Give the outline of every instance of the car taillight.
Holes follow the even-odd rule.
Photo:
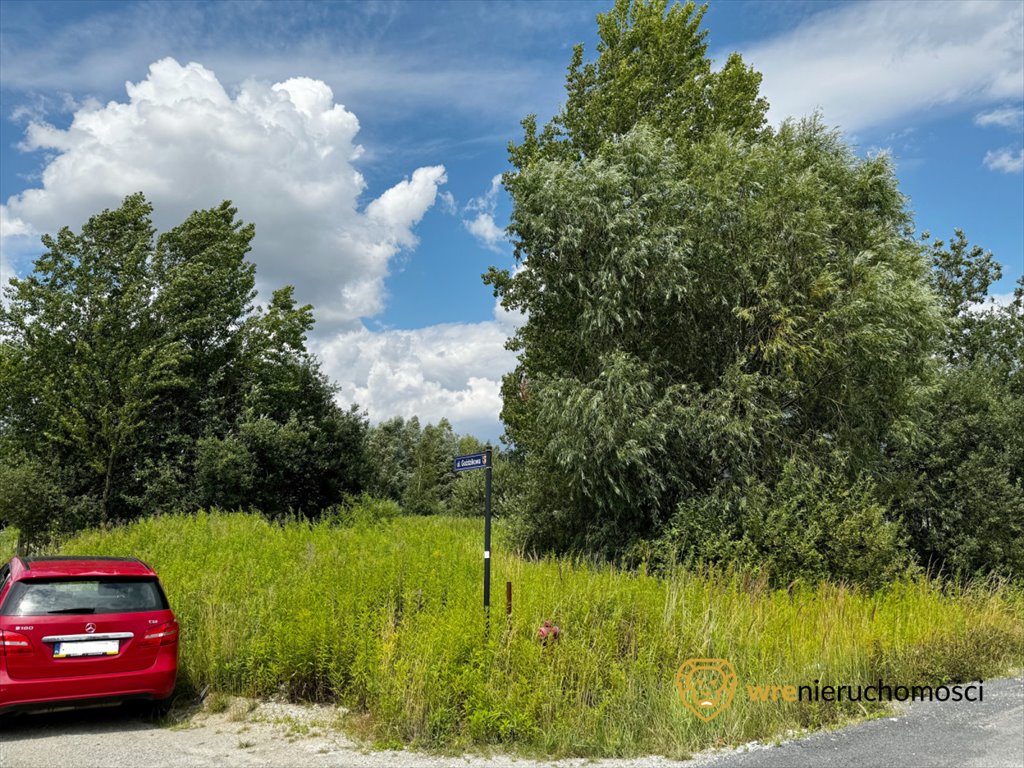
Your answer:
[[[140,643],[140,647],[152,647],[172,645],[177,642],[179,627],[177,621],[171,621],[161,626],[152,628],[147,631]]]
[[[11,631],[0,630],[0,650],[7,656],[32,653],[32,647],[28,637],[22,634]]]

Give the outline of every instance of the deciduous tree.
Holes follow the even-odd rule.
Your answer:
[[[230,203],[192,214],[180,225],[157,237],[151,222],[152,208],[140,193],[127,197],[121,207],[92,216],[78,234],[66,227],[42,240],[46,249],[29,275],[10,281],[0,313],[0,435],[4,518],[36,531],[125,519],[142,514],[195,508],[201,504],[234,504],[277,512],[314,512],[361,488],[363,477],[362,442],[365,420],[355,411],[341,411],[334,403],[335,392],[304,345],[313,321],[311,306],[297,307],[290,287],[274,292],[265,310],[254,307],[255,267],[247,258],[255,228],[240,221]],[[46,515],[30,510],[34,497]]]
[[[549,546],[619,552],[631,542],[685,527],[692,500],[777,482],[790,460],[815,463],[815,456],[843,456],[843,471],[852,481],[884,462],[886,444],[908,431],[934,367],[931,351],[941,327],[937,305],[926,281],[927,265],[887,158],[860,159],[816,117],[766,128],[758,76],[735,55],[716,73],[707,57],[700,9],[653,0],[621,0],[597,21],[601,39],[596,62],[583,64],[580,49],[573,54],[564,109],[540,133],[528,117],[524,140],[509,148],[514,170],[504,177],[513,205],[510,228],[521,268],[514,274],[493,269],[486,277],[507,309],[525,312],[527,319],[510,343],[520,362],[502,384],[507,435],[526,456],[528,498],[524,513],[529,541]],[[716,513],[726,518],[740,507],[723,503]]]

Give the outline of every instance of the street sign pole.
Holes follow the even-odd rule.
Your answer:
[[[491,534],[491,506],[492,472],[493,457],[492,448],[488,445],[483,452],[455,457],[453,463],[453,472],[460,472],[479,469],[485,469],[485,502],[484,565],[483,602],[485,611],[486,629],[489,634],[490,588]]]
[[[491,497],[492,475],[492,449],[488,446],[485,451],[485,522],[484,545],[484,595],[483,599],[485,612],[489,621],[490,597],[490,575],[491,553]]]

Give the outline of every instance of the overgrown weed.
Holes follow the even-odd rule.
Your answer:
[[[182,626],[181,684],[190,690],[213,686],[207,709],[214,712],[227,695],[264,697],[283,693],[295,700],[336,702],[350,708],[357,730],[375,744],[446,750],[494,747],[520,753],[550,756],[628,756],[653,753],[679,757],[719,744],[735,744],[878,713],[880,704],[751,703],[743,694],[745,684],[871,684],[881,677],[895,685],[934,684],[992,677],[1024,664],[1024,597],[1017,587],[991,580],[953,587],[920,575],[871,592],[843,584],[794,584],[779,590],[745,572],[679,569],[660,576],[550,557],[530,561],[509,553],[496,529],[490,632],[486,635],[482,603],[482,524],[469,518],[401,517],[376,525],[352,508],[339,521],[271,523],[256,515],[215,512],[145,519],[122,528],[84,533],[63,545],[64,554],[135,555],[152,564],[160,574]],[[731,708],[708,724],[682,707],[673,685],[676,668],[689,657],[729,658],[741,683]],[[537,628],[547,618],[562,628],[559,642],[538,643]],[[504,582],[514,582],[514,610],[510,620],[504,616]]]

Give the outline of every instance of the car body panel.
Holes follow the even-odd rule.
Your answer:
[[[98,699],[147,698],[160,701],[171,696],[175,683],[178,657],[177,624],[154,571],[139,561],[125,560],[36,558],[25,561],[15,557],[7,566],[0,566],[0,581],[6,568],[10,573],[5,583],[0,584],[0,712],[59,703],[87,703]],[[163,606],[156,610],[142,609],[108,614],[101,604],[99,613],[68,613],[20,615],[4,615],[21,605],[17,600],[30,589],[45,589],[54,584],[66,589],[65,582],[98,581],[101,587],[154,581]],[[75,643],[102,641],[86,647],[102,655],[75,656],[84,647]],[[14,644],[10,649],[4,638]]]
[[[12,576],[17,580],[24,577],[49,578],[83,576],[142,576],[157,577],[156,572],[143,561],[131,558],[97,557],[38,556],[27,558],[13,558],[12,563]]]
[[[11,679],[50,678],[129,672],[147,668],[155,662],[160,646],[143,647],[142,640],[147,630],[174,620],[173,613],[167,610],[153,613],[131,614],[11,617],[0,616],[0,628],[18,632],[17,627],[23,627],[19,634],[28,638],[31,644],[32,654],[7,656],[6,670]],[[119,647],[116,655],[57,658],[55,654],[58,638],[93,640],[106,639],[113,634]]]

